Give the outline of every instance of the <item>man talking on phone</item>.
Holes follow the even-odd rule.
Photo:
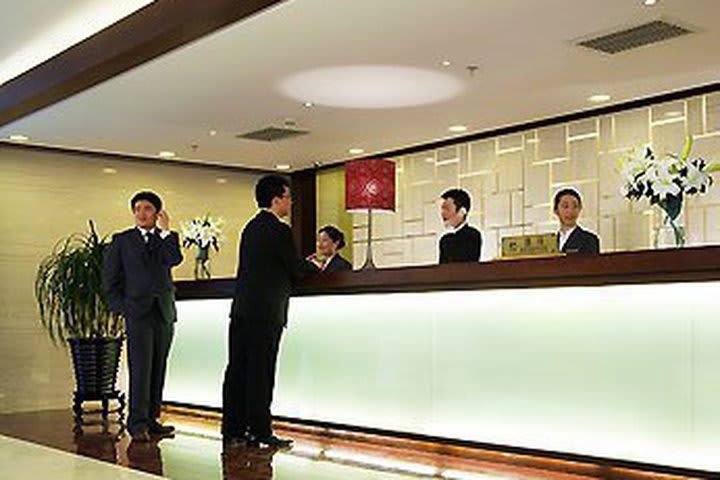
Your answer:
[[[128,428],[133,441],[146,442],[154,435],[166,436],[173,434],[174,428],[159,423],[167,360],[173,336],[176,317],[174,290],[171,268],[181,263],[183,258],[180,250],[178,234],[169,229],[169,216],[162,208],[162,202],[159,196],[153,192],[143,191],[134,195],[130,203],[135,221],[134,227],[114,235],[105,255],[104,261],[103,284],[111,310],[124,315],[127,335],[130,393]]]

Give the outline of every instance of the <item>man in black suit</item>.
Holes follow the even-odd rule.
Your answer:
[[[130,381],[130,400],[129,431],[134,441],[148,442],[151,434],[168,435],[174,431],[174,427],[161,425],[158,421],[160,414],[167,359],[173,335],[176,318],[174,291],[171,268],[181,263],[183,258],[180,250],[178,233],[169,230],[169,217],[162,207],[161,199],[153,192],[139,192],[131,199],[131,206],[135,219],[136,226],[114,235],[104,258],[103,284],[111,310],[123,314],[125,321],[127,338]]]
[[[567,188],[557,192],[554,198],[553,209],[560,222],[560,230],[558,233],[558,244],[560,251],[569,254],[600,254],[600,249],[599,238],[592,232],[582,229],[578,224],[578,218],[582,209],[582,200],[580,195],[575,189]]]
[[[309,270],[309,264],[298,256],[293,241],[290,227],[280,219],[289,215],[292,202],[288,180],[278,175],[269,175],[259,180],[255,192],[257,203],[261,210],[247,225],[241,235],[237,278],[230,316],[229,343],[229,361],[226,369],[223,390],[223,417],[222,430],[225,447],[234,447],[245,443],[255,446],[266,445],[276,447],[289,447],[293,441],[277,437],[272,433],[270,408],[273,394],[277,356],[282,332],[287,323],[289,297],[295,280]]]
[[[467,224],[467,216],[470,209],[470,195],[462,189],[450,189],[442,194],[441,216],[444,224],[452,230],[441,237],[439,247],[440,248],[440,264],[462,262],[478,262],[481,254],[482,238],[481,232]]]

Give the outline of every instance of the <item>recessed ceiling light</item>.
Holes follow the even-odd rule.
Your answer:
[[[609,101],[611,98],[611,96],[606,94],[595,94],[597,95],[593,95],[588,98],[588,101],[595,103],[600,103]]]
[[[13,141],[24,142],[22,141],[27,141],[30,139],[27,136],[18,134],[14,134],[9,136],[9,140]]]
[[[158,154],[159,157],[164,158],[172,158],[176,156],[175,152],[169,151],[160,151]]]
[[[223,178],[217,178],[216,181],[219,184],[225,184],[227,183],[227,179]]]
[[[311,108],[315,105],[311,102],[304,102],[303,105],[306,108]]]
[[[108,174],[116,174],[117,172],[117,170],[113,168],[103,168],[103,173]]]
[[[441,63],[441,64],[446,67],[451,65],[451,62],[447,60],[446,60]]]
[[[454,132],[464,132],[468,130],[467,126],[463,125],[453,125],[448,128],[449,131]]]
[[[279,164],[274,167],[278,170],[288,170],[292,167],[288,164]]]
[[[646,6],[654,6],[657,2],[657,0],[644,0],[643,3]]]
[[[345,108],[375,109],[409,107],[435,103],[447,100],[460,94],[464,87],[464,83],[453,75],[435,70],[392,65],[349,65],[306,70],[293,74],[281,81],[277,88],[285,95],[301,102],[310,102],[317,105]]]
[[[353,155],[358,155],[364,153],[364,149],[358,148],[352,148],[348,150],[349,153]]]
[[[215,130],[210,130],[209,133],[210,136],[215,136],[217,135],[217,131]]]

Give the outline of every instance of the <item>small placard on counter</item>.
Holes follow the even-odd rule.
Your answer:
[[[559,250],[558,239],[557,234],[551,233],[545,234],[535,234],[506,237],[502,238],[501,249],[501,259],[520,258],[550,256],[555,256],[562,255]]]

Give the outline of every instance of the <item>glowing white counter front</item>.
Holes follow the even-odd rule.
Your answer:
[[[291,300],[289,326],[283,339],[273,413],[277,415],[450,438],[706,470],[720,470],[720,281],[704,282],[411,293],[352,294],[296,297]],[[164,400],[219,408],[226,353],[229,299],[179,301],[178,320]]]

